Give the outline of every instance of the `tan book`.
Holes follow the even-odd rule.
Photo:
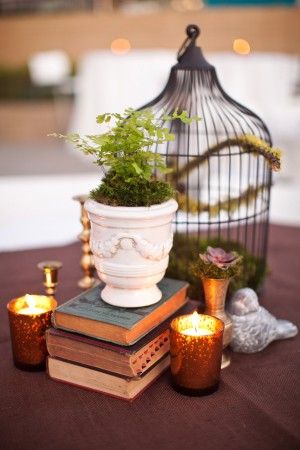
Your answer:
[[[131,345],[136,342],[177,311],[181,307],[185,304],[187,300],[186,295],[188,284],[182,281],[165,278],[158,284],[163,294],[162,299],[156,304],[140,308],[119,308],[108,304],[102,301],[101,296],[101,286],[97,286],[81,294],[73,299],[58,307],[54,312],[52,318],[54,327],[122,345]]]
[[[66,361],[49,357],[47,363],[49,376],[54,380],[62,382],[109,395],[126,400],[132,401],[151,384],[168,368],[170,361],[168,354],[155,365],[141,376],[131,378],[119,376],[92,368],[87,366],[83,366]]]

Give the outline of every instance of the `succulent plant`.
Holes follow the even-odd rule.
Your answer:
[[[220,279],[225,278],[230,278],[238,274],[241,268],[242,257],[238,253],[234,252],[227,252],[221,248],[215,248],[208,246],[206,252],[199,254],[199,260],[195,268],[196,272],[202,277],[211,278],[216,278]]]

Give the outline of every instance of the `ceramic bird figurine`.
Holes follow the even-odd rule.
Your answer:
[[[235,352],[246,353],[254,353],[262,350],[275,340],[279,340],[294,337],[298,332],[297,326],[286,320],[278,320],[263,307],[259,305],[257,294],[251,288],[244,288],[237,291],[231,299],[229,306],[228,311],[233,323],[233,333],[232,340],[230,345]]]

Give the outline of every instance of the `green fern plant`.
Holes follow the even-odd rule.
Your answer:
[[[148,206],[161,203],[175,196],[175,191],[169,182],[159,180],[155,174],[168,174],[173,169],[167,168],[164,157],[158,153],[152,151],[153,146],[175,140],[174,134],[170,133],[169,129],[160,125],[166,121],[179,120],[188,125],[195,120],[201,120],[197,117],[188,117],[186,110],[179,113],[177,109],[172,115],[165,114],[157,119],[151,109],[136,111],[128,107],[123,114],[113,113],[100,114],[96,119],[98,124],[108,124],[114,119],[115,124],[109,131],[102,134],[90,135],[82,137],[78,134],[61,135],[57,134],[52,135],[66,140],[84,153],[95,157],[95,163],[107,170],[106,174],[100,185],[90,193],[91,198],[101,203],[117,206]]]

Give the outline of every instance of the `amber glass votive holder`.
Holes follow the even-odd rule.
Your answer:
[[[45,369],[45,365],[47,353],[45,337],[45,331],[51,324],[51,314],[53,310],[57,305],[56,300],[52,297],[37,295],[27,295],[11,300],[7,305],[9,319],[13,358],[15,366],[20,369],[30,371],[37,371]]]
[[[170,327],[171,378],[174,389],[183,394],[196,396],[207,395],[214,392],[218,389],[220,377],[222,353],[222,342],[224,329],[224,325],[222,321],[212,316],[195,313],[192,314],[180,316],[172,320]]]

